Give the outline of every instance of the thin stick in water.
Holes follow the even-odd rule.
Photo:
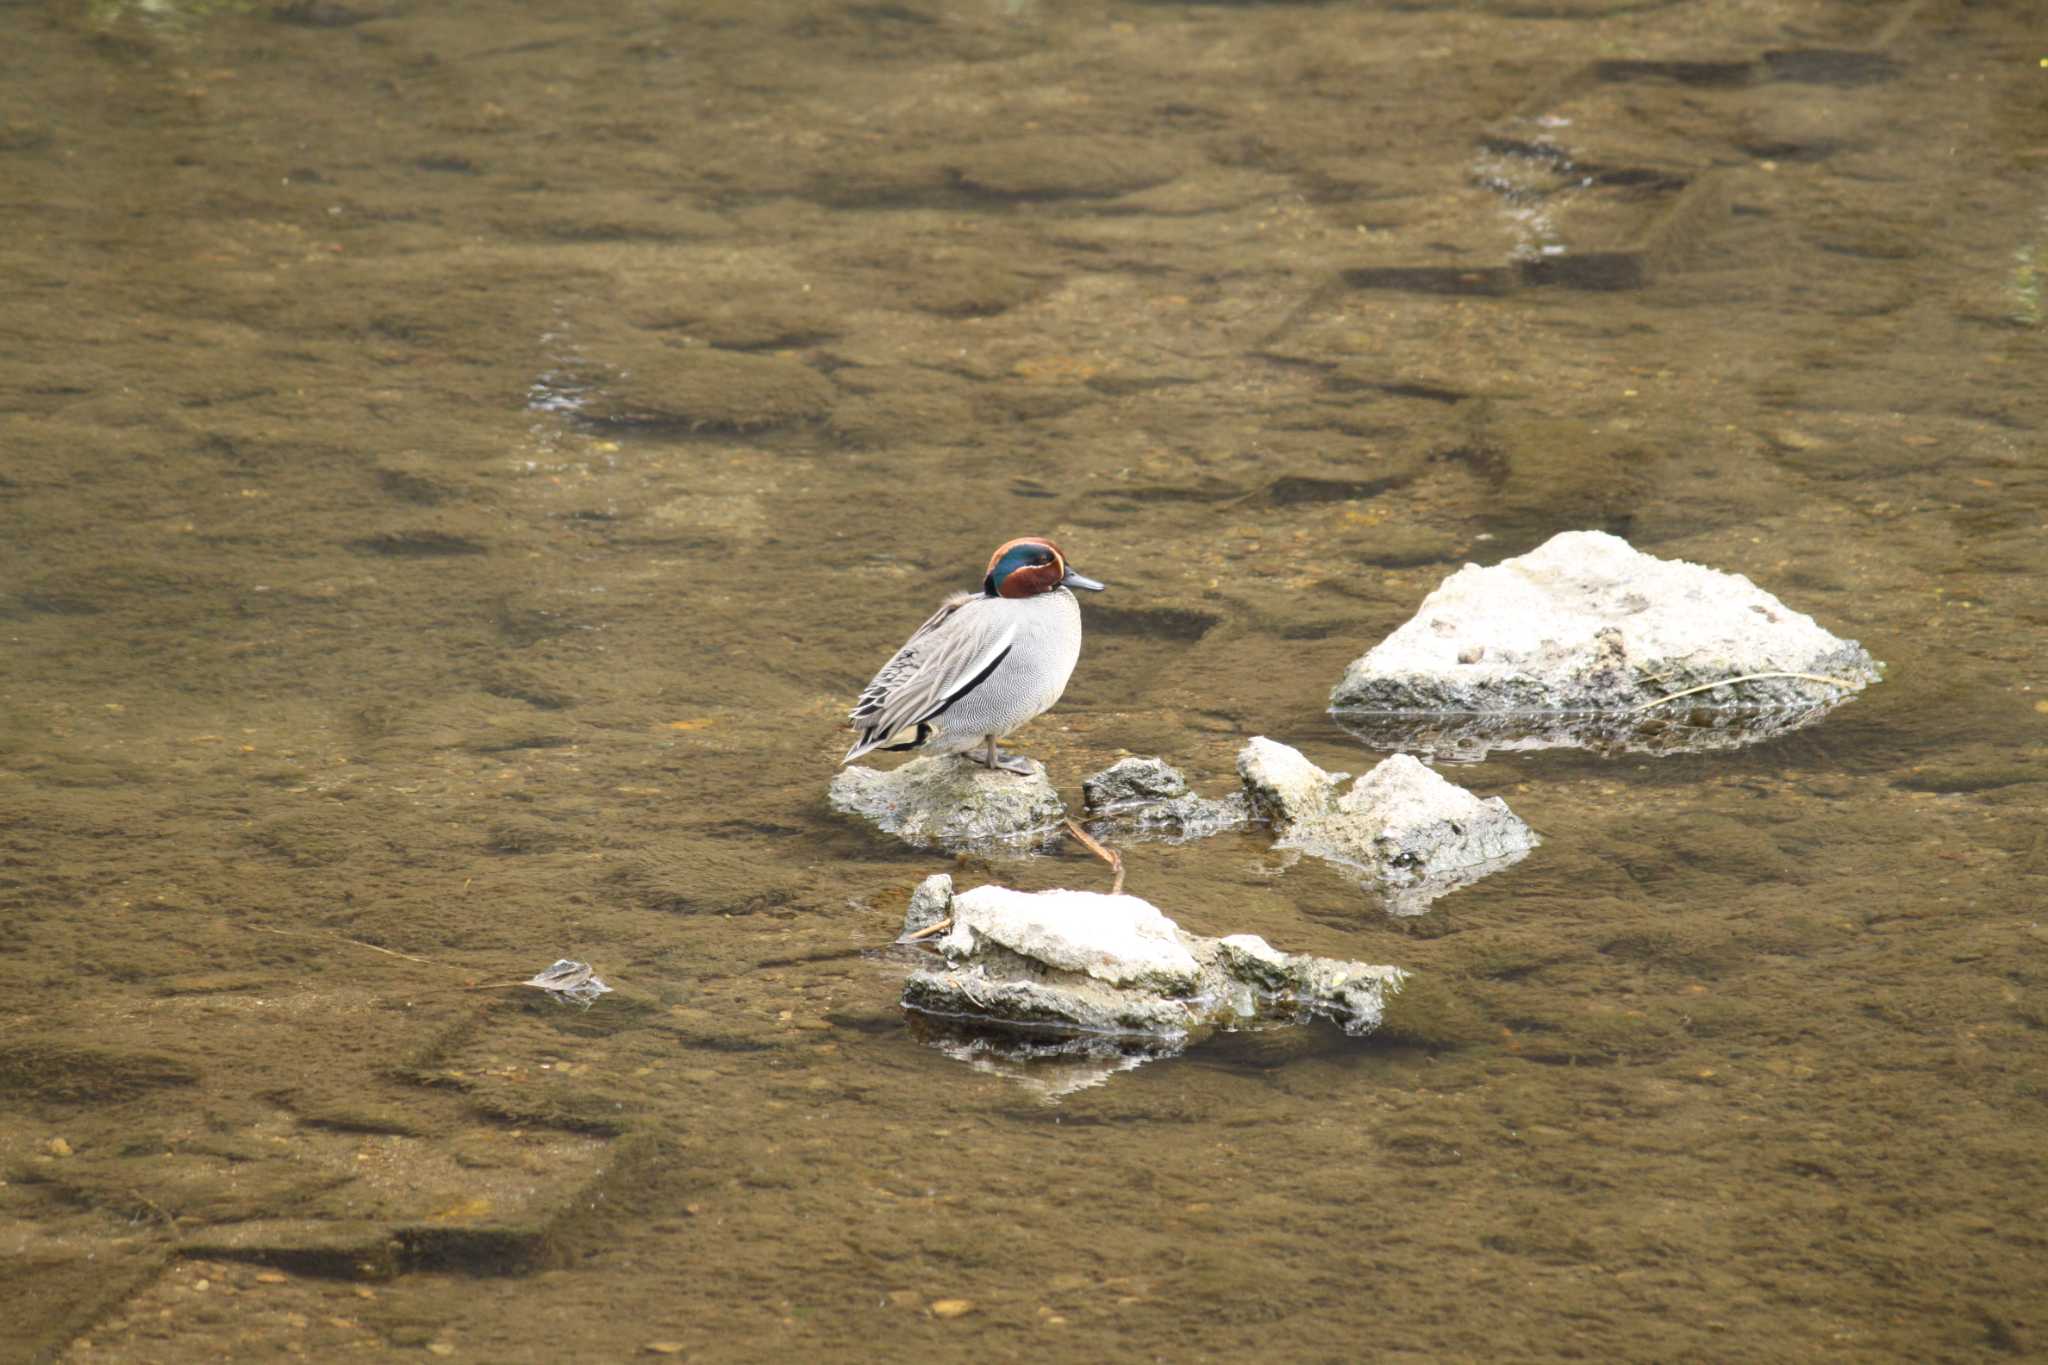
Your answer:
[[[1853,690],[1857,684],[1842,679],[1800,672],[1783,671],[1779,672],[1761,672],[1735,676],[1701,684],[1629,707],[1629,713],[1645,710],[1675,700],[1717,688],[1747,681],[1777,678],[1799,679],[1828,685],[1847,690]]]
[[[1114,850],[1106,847],[1091,836],[1070,818],[1063,821],[1066,828],[1095,855],[1108,863],[1114,874],[1110,895],[1122,894],[1125,873],[1121,856]]]

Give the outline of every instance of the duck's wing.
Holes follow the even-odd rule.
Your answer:
[[[879,671],[861,694],[850,714],[851,724],[861,735],[842,763],[883,745],[904,731],[916,731],[987,679],[1015,644],[1016,622],[976,605],[987,600],[964,592],[948,599]]]

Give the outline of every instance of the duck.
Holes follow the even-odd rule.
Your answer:
[[[947,598],[875,675],[861,693],[848,718],[859,737],[841,761],[841,767],[871,752],[916,750],[934,755],[961,754],[992,769],[1028,776],[1034,770],[1029,760],[999,751],[998,742],[1053,706],[1060,698],[1079,657],[1082,635],[1081,611],[1072,589],[1102,592],[1107,585],[1071,570],[1058,546],[1044,537],[1028,536],[1006,541],[992,554],[978,593],[959,592]]]

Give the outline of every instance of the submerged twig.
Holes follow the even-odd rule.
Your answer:
[[[463,986],[465,990],[532,988],[547,992],[558,1001],[574,1001],[586,1009],[600,996],[614,989],[596,977],[590,965],[561,958],[544,970],[525,980],[483,983],[471,982]],[[457,965],[416,956],[331,932],[289,931],[258,925],[248,925],[253,930],[286,937],[322,938],[367,949],[415,963],[459,971],[469,970]]]
[[[260,925],[247,925],[248,929],[280,936],[314,938],[325,938],[418,963],[456,970],[465,970],[450,964],[415,956],[331,932],[297,931],[288,931]]]
[[[1833,686],[1847,691],[1856,689],[1857,683],[1833,677],[1793,671],[1772,671],[1740,675],[1701,684],[1641,703],[1628,709],[1630,714],[1695,694],[1746,681],[1780,678],[1798,679]]]
[[[1125,872],[1120,854],[1097,841],[1072,819],[1068,819],[1063,822],[1067,830],[1083,843],[1093,854],[1107,862],[1113,871],[1113,882],[1110,895],[1122,894]]]

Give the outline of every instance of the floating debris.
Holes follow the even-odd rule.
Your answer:
[[[548,993],[559,1003],[575,1003],[586,1010],[602,995],[614,989],[597,977],[589,964],[562,958],[533,977],[519,984],[536,988]]]

